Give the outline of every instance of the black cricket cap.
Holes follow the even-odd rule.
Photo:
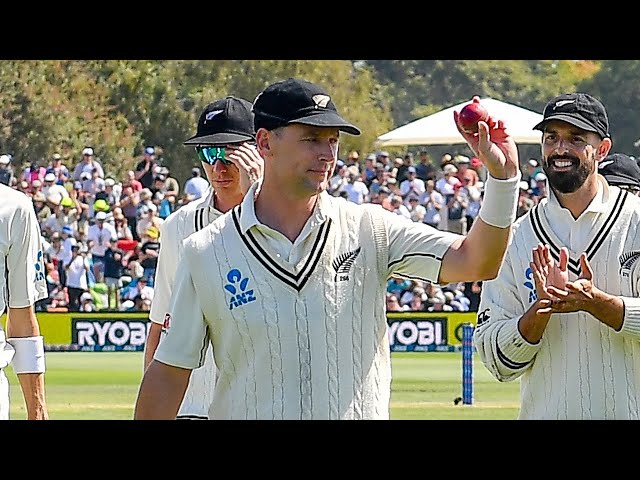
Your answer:
[[[534,129],[544,131],[544,128],[549,121],[554,120],[564,121],[584,130],[597,133],[602,138],[610,137],[608,116],[605,108],[599,100],[592,96],[585,93],[572,93],[560,95],[548,102],[544,110],[542,121],[532,128]]]
[[[598,169],[598,173],[604,177],[610,185],[621,185],[635,187],[640,189],[640,167],[635,159],[625,154],[619,153],[614,153],[608,155],[599,162]]]
[[[295,123],[321,127],[334,127],[340,130],[353,135],[360,135],[360,130],[340,116],[335,105],[326,91],[319,86],[305,80],[291,78],[272,84],[257,96],[253,104],[253,112],[255,117],[254,124],[256,132],[260,127],[270,130]]]
[[[252,104],[248,101],[230,95],[225,98],[211,103],[205,107],[199,118],[196,134],[184,142],[184,145],[198,145],[223,146],[227,144],[240,143],[247,141],[255,141],[254,120],[251,110]]]

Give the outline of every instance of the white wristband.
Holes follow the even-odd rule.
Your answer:
[[[506,228],[513,224],[516,218],[519,192],[519,185],[521,178],[521,173],[519,172],[515,177],[503,180],[495,178],[489,175],[485,184],[482,205],[478,215],[485,223],[500,228]]]
[[[45,373],[45,356],[43,338],[42,336],[36,336],[34,337],[21,337],[7,338],[7,342],[13,346],[15,353],[12,362],[13,369],[16,374],[33,373]]]

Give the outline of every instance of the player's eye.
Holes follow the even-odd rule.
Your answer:
[[[214,165],[219,159],[223,164],[228,165],[232,164],[232,162],[226,159],[225,156],[226,152],[224,147],[217,147],[197,146],[196,151],[200,160],[210,165]]]

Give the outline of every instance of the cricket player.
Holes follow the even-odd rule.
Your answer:
[[[135,419],[161,419],[174,418],[192,369],[203,365],[205,346],[210,342],[219,372],[209,417],[216,419],[389,419],[391,367],[385,307],[386,283],[391,274],[440,283],[496,277],[515,221],[519,176],[517,148],[501,121],[480,122],[479,134],[461,134],[487,166],[491,176],[486,184],[484,209],[466,237],[407,220],[374,204],[356,205],[325,191],[337,161],[340,132],[358,135],[360,130],[340,116],[328,92],[315,84],[299,79],[290,79],[270,85],[253,101],[257,146],[265,162],[264,178],[249,189],[241,204],[183,241],[183,265],[178,272],[167,324],[167,334],[144,375],[135,408]]]
[[[184,143],[195,147],[210,185],[204,196],[187,204],[171,214],[161,226],[161,243],[155,279],[155,292],[150,312],[151,324],[145,350],[145,369],[151,361],[161,339],[161,331],[166,328],[165,321],[169,314],[169,305],[177,271],[182,260],[182,241],[191,234],[203,228],[232,207],[239,204],[251,183],[262,175],[263,162],[253,145],[255,138],[251,102],[230,96],[209,104],[200,115],[196,134]],[[204,365],[192,372],[190,383],[177,416],[178,419],[207,419],[216,377],[216,369],[210,347],[206,349]]]
[[[0,183],[0,312],[7,312],[5,333],[0,324],[0,419],[5,420],[9,419],[10,406],[9,401],[9,385],[4,369],[11,363],[14,371],[17,375],[26,405],[28,420],[48,420],[48,412],[45,399],[45,357],[43,337],[41,336],[34,306],[36,302],[47,297],[46,275],[43,257],[41,232],[31,199],[22,193]]]
[[[607,156],[612,146],[606,109],[598,99],[583,93],[559,95],[546,105],[542,122],[533,127],[542,131],[542,166],[549,182],[549,196],[517,221],[504,264],[497,279],[483,283],[477,326],[474,333],[474,342],[484,366],[500,381],[520,380],[521,405],[519,419],[640,419],[640,237],[640,198],[608,183],[598,172],[598,166]]]

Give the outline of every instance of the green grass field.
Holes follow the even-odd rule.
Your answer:
[[[516,418],[519,398],[519,382],[501,383],[493,379],[476,357],[474,361],[474,405],[454,405],[453,399],[461,395],[461,353],[392,353],[393,372],[391,418],[399,420],[420,419],[454,420],[491,419],[507,420]],[[51,420],[126,420],[132,418],[134,405],[142,374],[142,352],[47,352],[46,394]],[[11,387],[11,419],[18,420],[26,418],[23,398],[13,370],[9,366],[7,373]]]

